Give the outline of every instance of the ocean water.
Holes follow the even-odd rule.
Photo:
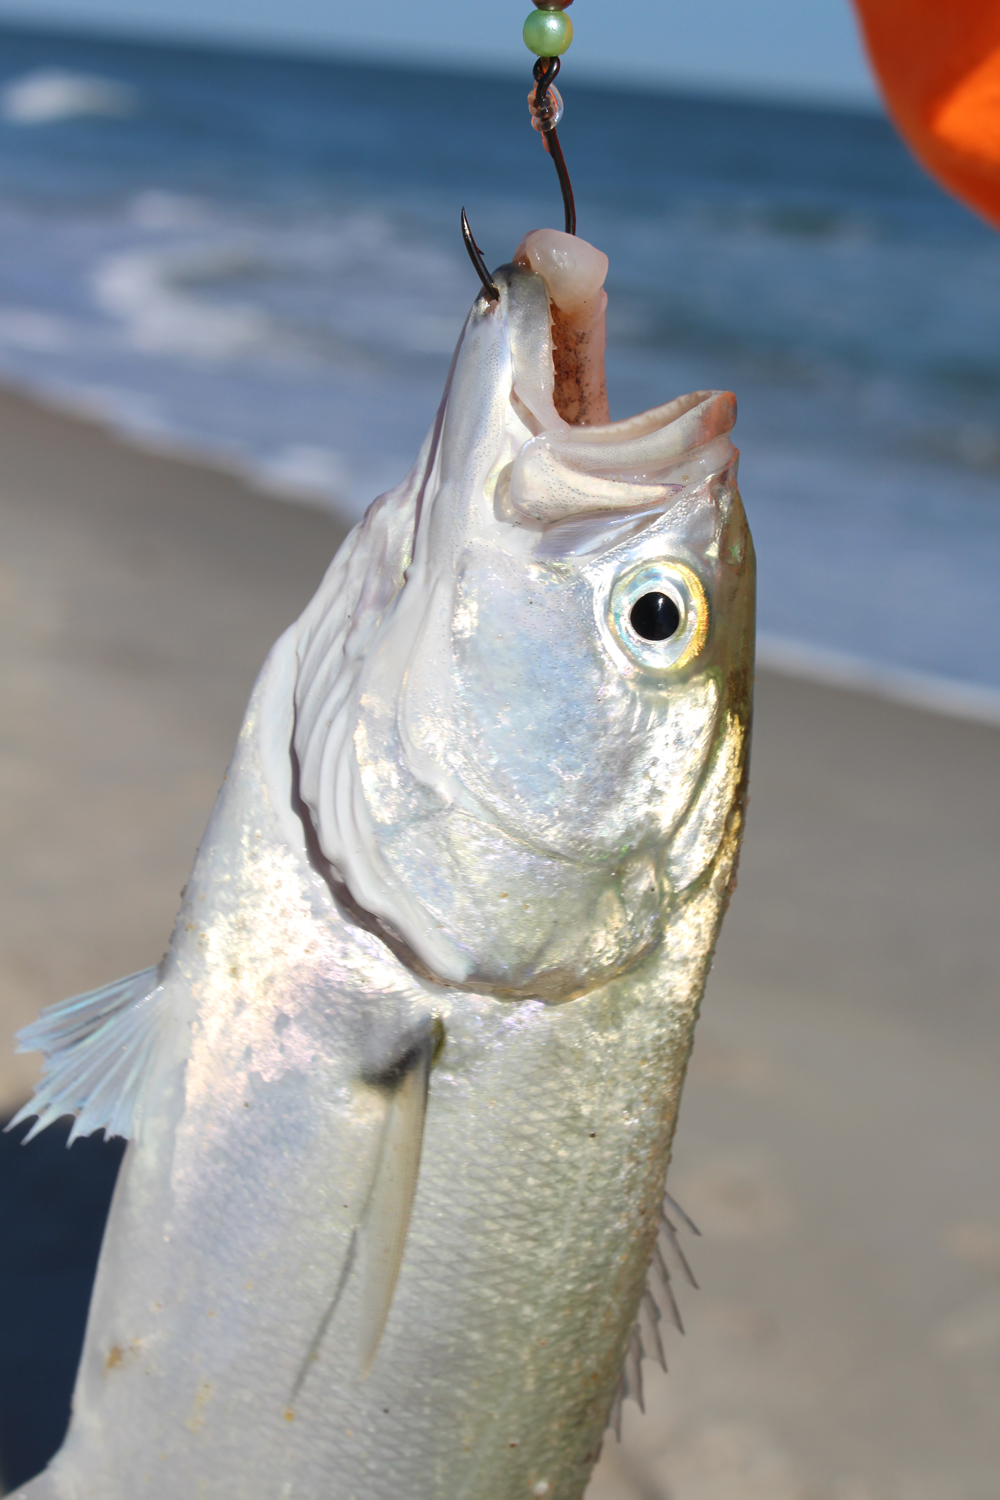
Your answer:
[[[451,352],[477,285],[458,233],[463,203],[491,264],[503,263],[527,229],[562,223],[554,172],[526,118],[529,75],[512,80],[5,30],[0,32],[0,378],[102,418],[142,441],[197,451],[237,466],[284,495],[330,506],[353,518],[407,470],[437,404]],[[741,484],[759,549],[761,625],[766,659],[995,718],[1000,716],[1000,238],[931,184],[879,116],[600,89],[574,82],[571,53],[561,81],[567,112],[560,132],[576,189],[581,233],[609,252],[609,377],[615,417],[699,387],[731,387],[740,399]]]

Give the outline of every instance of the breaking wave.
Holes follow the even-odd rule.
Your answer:
[[[135,89],[116,80],[58,69],[42,67],[8,81],[0,91],[0,114],[7,122],[24,126],[39,126],[84,116],[124,117],[133,114],[139,106],[139,95]]]

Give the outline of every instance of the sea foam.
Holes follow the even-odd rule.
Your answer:
[[[7,82],[0,91],[0,113],[5,120],[18,125],[38,126],[82,116],[101,116],[124,117],[132,114],[139,108],[139,95],[135,89],[119,81],[55,68],[39,68]]]

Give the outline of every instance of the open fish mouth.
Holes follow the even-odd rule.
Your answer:
[[[750,543],[736,486],[735,401],[729,392],[698,391],[623,421],[608,421],[603,358],[606,257],[583,243],[546,230],[522,243],[514,263],[495,272],[498,300],[477,299],[463,332],[441,409],[408,480],[374,504],[332,568],[300,628],[295,740],[303,808],[334,879],[349,901],[414,966],[440,983],[514,997],[570,998],[635,965],[659,943],[667,916],[695,878],[672,855],[733,791],[718,765],[742,763],[731,750],[733,621],[742,651],[753,605],[743,561]]]

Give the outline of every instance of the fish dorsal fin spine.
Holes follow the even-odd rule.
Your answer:
[[[140,1105],[160,1031],[164,994],[158,967],[150,967],[97,990],[67,999],[44,1010],[38,1020],[18,1032],[18,1051],[43,1053],[42,1077],[31,1099],[14,1117],[7,1129],[33,1116],[37,1117],[25,1143],[62,1116],[76,1115],[68,1142],[102,1129],[107,1137],[135,1138]]]
[[[646,1284],[626,1351],[622,1372],[609,1414],[608,1424],[620,1441],[623,1403],[627,1399],[634,1400],[644,1413],[642,1360],[647,1357],[655,1358],[663,1370],[668,1370],[659,1324],[666,1318],[682,1335],[685,1331],[673,1289],[670,1265],[672,1261],[695,1290],[698,1284],[678,1241],[675,1220],[700,1237],[699,1229],[668,1192],[663,1203]]]

